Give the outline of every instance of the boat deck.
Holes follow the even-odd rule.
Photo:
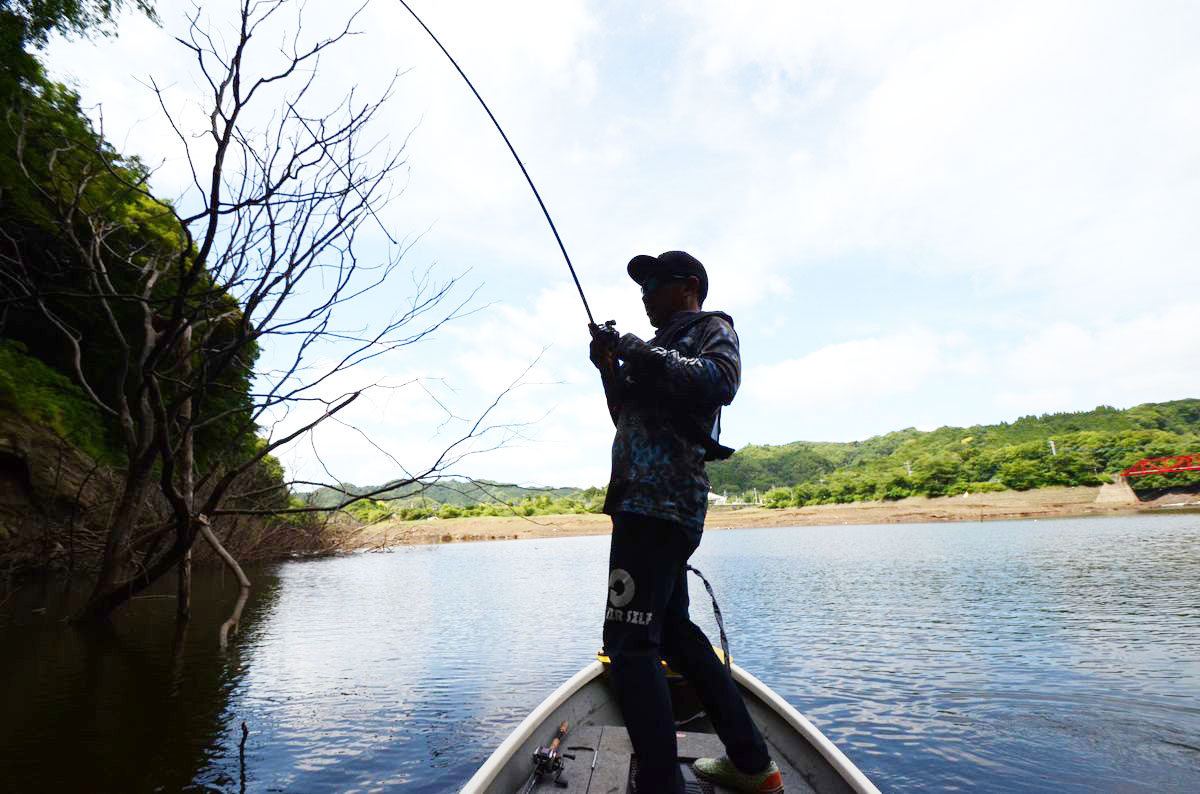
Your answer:
[[[540,782],[532,791],[550,792],[555,791],[571,794],[626,794],[630,791],[631,765],[636,763],[627,731],[622,725],[584,725],[571,732],[566,741],[564,751],[575,757],[565,759],[562,780],[566,788],[556,786],[549,780]],[[699,732],[681,732],[677,734],[678,753],[682,764],[700,757],[719,756],[725,752],[723,746],[716,734]],[[772,754],[781,769],[785,790],[790,794],[807,794],[814,791],[805,781],[800,772],[789,765],[785,756],[772,746]],[[728,790],[697,779],[686,769],[685,774],[690,794],[727,794]]]

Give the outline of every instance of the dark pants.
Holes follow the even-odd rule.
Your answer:
[[[683,793],[683,780],[678,768],[675,727],[667,681],[658,660],[665,659],[672,669],[683,675],[695,690],[726,749],[729,759],[746,772],[764,769],[771,761],[763,738],[751,720],[734,681],[714,652],[708,637],[689,619],[686,562],[699,544],[700,533],[671,522],[633,514],[614,514],[610,556],[609,595],[603,634],[605,650],[612,661],[610,675],[638,761],[637,791],[641,794]]]

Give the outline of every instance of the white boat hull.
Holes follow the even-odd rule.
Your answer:
[[[577,748],[574,759],[566,762],[565,789],[542,783],[545,790],[563,792],[624,791],[622,780],[629,775],[628,743],[620,713],[613,698],[602,663],[596,660],[575,674],[536,707],[502,743],[461,790],[463,794],[511,794],[521,789],[531,777],[533,751],[547,742],[557,726],[564,721],[571,727],[563,746]],[[853,792],[857,794],[878,794],[878,789],[820,730],[761,681],[735,664],[730,667],[751,715],[762,732],[775,760],[782,768],[787,792]],[[689,752],[720,752],[719,740],[702,724],[688,723],[680,734],[680,756],[687,757]]]

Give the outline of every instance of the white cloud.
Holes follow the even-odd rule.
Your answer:
[[[1198,74],[1196,58],[1180,18],[1120,4],[1012,4],[970,7],[948,3],[843,5],[707,3],[695,6],[695,73],[729,85],[724,90],[684,78],[679,104],[691,109],[699,134],[711,133],[710,148],[742,161],[746,182],[758,188],[718,226],[727,239],[765,241],[757,259],[792,277],[824,258],[863,254],[917,274],[971,274],[1011,295],[1035,277],[1041,290],[1085,296],[1110,306],[1111,292],[1101,281],[1138,268],[1145,276],[1178,277],[1200,242],[1191,209],[1200,203],[1197,105],[1189,99]],[[734,111],[729,95],[739,91],[752,98]],[[1185,277],[1191,285],[1200,283],[1196,267]],[[1191,17],[1196,8],[1178,7],[1174,12]]]
[[[618,13],[598,2],[456,0],[419,8],[496,112],[555,217],[597,320],[617,319],[621,330],[651,335],[625,266],[631,254],[687,248],[711,268],[709,307],[731,311],[744,344],[746,385],[727,415],[727,440],[782,443],[800,438],[857,438],[906,426],[995,421],[1025,414],[1200,395],[1192,365],[1200,349],[1190,328],[1197,309],[1200,187],[1200,55],[1193,42],[1200,12],[1195,4],[879,2],[674,2]],[[350,47],[322,61],[322,102],[357,84],[363,93],[406,68],[377,132],[396,147],[411,130],[408,189],[383,215],[396,233],[427,231],[409,261],[484,282],[477,305],[493,304],[390,362],[375,362],[363,376],[434,377],[457,415],[474,416],[540,355],[528,383],[507,396],[494,418],[524,427],[510,449],[468,459],[469,474],[547,484],[602,482],[612,432],[590,363],[582,307],[553,238],[514,161],[456,72],[398,4],[371,4]],[[177,43],[179,9],[169,8],[163,31],[128,16],[114,41],[54,45],[53,68],[76,75],[86,105],[103,103],[108,133],[150,162],[167,161],[154,186],[174,196],[188,175],[149,91],[135,81],[154,73],[189,126],[199,126],[196,73]],[[448,438],[433,435],[444,414],[423,392],[402,390],[364,398],[351,417],[416,466]],[[348,431],[330,425],[319,438],[339,475],[358,483],[384,480],[390,462]],[[312,32],[342,8],[309,5]],[[392,309],[382,292],[361,320]],[[311,453],[297,452],[297,468],[311,466]]]
[[[945,365],[945,343],[927,330],[915,329],[887,337],[848,341],[827,346],[801,357],[747,369],[743,379],[742,398],[777,408],[785,406],[796,411],[817,410],[827,406],[852,402],[867,402],[918,389],[930,375]]]
[[[997,394],[996,404],[1010,412],[1029,413],[1035,405],[1037,412],[1087,409],[1103,403],[1123,407],[1143,402],[1164,401],[1200,395],[1200,377],[1194,364],[1200,360],[1200,329],[1194,321],[1200,311],[1200,302],[1189,301],[1125,321],[1085,327],[1072,323],[1055,323],[1034,332],[999,360],[1006,387]]]
[[[1087,410],[1103,404],[1121,407],[1200,396],[1200,379],[1192,363],[1200,359],[1200,332],[1190,320],[1200,309],[1200,303],[1192,301],[1120,321],[1096,320],[1086,325],[1051,321],[1014,340],[915,328],[889,335],[830,344],[798,358],[749,367],[725,427],[741,442],[780,443],[796,440],[851,440],[908,426],[929,427],[1010,421],[1024,414]]]

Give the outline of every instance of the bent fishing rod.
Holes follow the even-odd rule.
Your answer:
[[[584,306],[591,327],[596,325],[580,283],[567,251],[544,202],[524,164],[496,118],[478,91],[454,58],[436,36],[414,11],[405,0],[398,0],[437,45],[450,61],[471,90],[491,120],[511,152],[542,210],[561,251]]]

